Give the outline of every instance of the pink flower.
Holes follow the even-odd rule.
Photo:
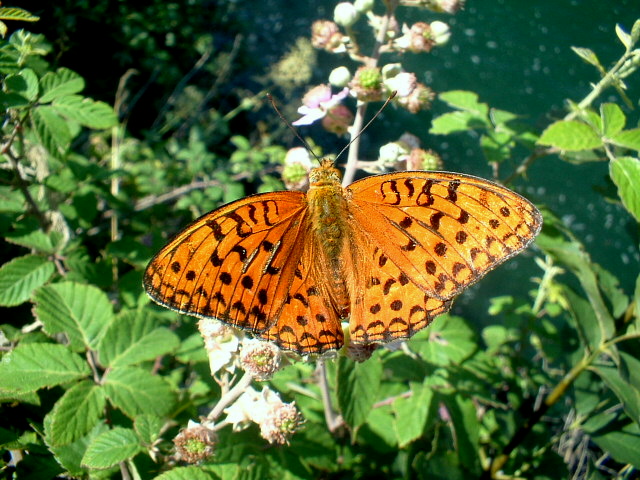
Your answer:
[[[291,123],[295,126],[306,125],[310,125],[316,121],[324,117],[330,109],[340,103],[348,94],[348,88],[345,87],[342,91],[334,95],[332,94],[330,85],[323,84],[315,87],[306,93],[302,100],[303,104],[298,111],[303,117]]]

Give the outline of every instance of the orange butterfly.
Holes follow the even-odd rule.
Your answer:
[[[201,217],[179,234],[152,259],[145,272],[144,285],[149,296],[159,304],[182,313],[219,320],[304,355],[342,348],[344,341],[341,321],[348,318],[351,341],[362,346],[409,337],[450,308],[453,298],[492,269],[528,246],[542,227],[542,216],[532,203],[503,186],[476,177],[448,172],[408,171],[366,177],[344,188],[340,184],[340,174],[329,159],[311,171],[309,192],[284,191],[254,195],[228,204]]]

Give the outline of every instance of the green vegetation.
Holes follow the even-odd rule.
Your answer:
[[[541,128],[526,122],[526,112],[510,112],[488,105],[473,92],[453,90],[437,95],[403,70],[401,53],[425,54],[447,41],[449,33],[425,6],[437,9],[456,2],[409,1],[359,2],[336,13],[336,24],[315,24],[312,39],[291,39],[292,50],[259,78],[235,36],[234,1],[214,8],[206,2],[149,2],[143,9],[116,2],[75,2],[74,7],[60,5],[39,18],[19,8],[0,7],[0,104],[3,114],[0,180],[0,232],[3,242],[0,272],[0,447],[3,453],[0,467],[7,478],[152,478],[173,479],[290,478],[537,478],[637,478],[640,459],[640,275],[632,292],[620,287],[622,272],[611,272],[591,260],[590,252],[555,212],[555,205],[544,205],[544,228],[530,252],[540,272],[530,283],[527,297],[496,291],[489,312],[475,313],[486,322],[447,313],[396,350],[381,348],[361,364],[342,354],[319,364],[289,358],[269,381],[258,382],[243,362],[240,347],[247,340],[227,331],[206,348],[194,321],[152,304],[142,289],[142,273],[149,259],[172,235],[201,214],[250,193],[283,189],[306,175],[300,164],[285,163],[287,132],[264,98],[267,89],[289,101],[283,116],[294,119],[300,88],[310,87],[318,48],[344,62],[350,72],[334,71],[332,82],[345,84],[358,99],[354,115],[347,108],[355,99],[337,100],[321,119],[328,132],[344,132],[346,120],[360,133],[366,114],[376,109],[392,89],[400,92],[393,103],[414,114],[439,100],[451,110],[433,119],[430,132],[454,143],[460,132],[472,133],[500,182],[521,184],[528,169],[543,157],[556,156],[578,167],[586,162],[608,162],[612,189],[602,193],[601,202],[621,202],[637,235],[640,218],[640,129],[636,127],[625,83],[638,76],[640,23],[616,28],[621,57],[607,68],[589,48],[576,48],[576,63],[584,61],[593,67],[592,89],[583,100],[567,101],[567,111]],[[112,35],[111,49],[96,76],[77,73],[73,52],[88,48],[73,27],[85,16]],[[397,157],[382,156],[367,169],[400,168],[410,155],[408,144],[383,138]],[[410,11],[426,20],[391,36],[393,21]],[[275,410],[246,412],[248,400],[280,408],[281,422],[273,426]],[[355,173],[359,142],[349,147],[347,175]],[[139,71],[112,73],[127,59],[139,58]],[[270,361],[269,351],[256,356],[261,369]],[[430,152],[420,151],[420,159],[438,162]]]

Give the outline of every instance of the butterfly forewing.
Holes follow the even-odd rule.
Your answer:
[[[471,176],[441,172],[401,172],[365,178],[346,188],[351,196],[350,212],[356,224],[367,233],[371,240],[382,251],[378,258],[378,267],[383,269],[389,261],[426,293],[440,300],[448,300],[476,281],[488,271],[523,249],[531,242],[541,227],[541,216],[533,204],[511,191],[497,184]]]
[[[249,197],[230,204],[198,219],[177,236],[152,259],[145,273],[144,285],[151,298],[158,303],[183,313],[214,318],[256,332],[264,331],[275,321],[286,300],[294,275],[296,265],[302,254],[303,232],[306,227],[304,195],[298,192],[276,192]]]

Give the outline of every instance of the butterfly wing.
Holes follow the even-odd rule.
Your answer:
[[[304,251],[314,244],[306,240],[309,228],[304,194],[297,192],[274,192],[249,197],[232,203],[199,218],[178,235],[151,260],[145,272],[144,285],[147,292],[155,302],[181,313],[218,320],[249,331],[259,337],[274,341],[284,348],[307,353],[340,347],[342,343],[342,332],[336,313],[317,295],[310,264],[314,254]]]
[[[352,303],[352,312],[350,320],[350,334],[352,342],[363,344],[386,342],[410,337],[419,330],[428,326],[435,317],[449,310],[453,300],[442,300],[428,294],[415,283],[393,262],[383,260],[383,267],[379,266],[385,255],[379,247],[375,247],[366,257],[369,263],[360,264],[364,271],[371,272],[369,278],[363,281],[364,288]]]
[[[297,239],[301,236],[306,212],[303,193],[295,192],[277,192],[252,196],[232,203],[199,218],[178,235],[151,260],[145,272],[144,286],[151,298],[159,304],[185,314],[216,319],[252,331],[262,331],[271,325],[282,307],[292,280],[295,266],[302,253],[301,245]]]
[[[264,339],[274,342],[282,348],[304,354],[319,354],[329,350],[333,350],[341,348],[344,342],[342,327],[336,309],[331,306],[326,296],[322,294],[322,289],[320,283],[323,279],[315,273],[313,262],[314,256],[313,242],[305,243],[305,249],[309,249],[303,255],[295,271],[293,281],[278,320],[272,327],[261,335]]]
[[[532,203],[508,189],[492,182],[471,176],[444,172],[415,172],[407,171],[365,178],[346,188],[351,197],[350,212],[356,224],[378,243],[381,253],[377,259],[379,268],[383,268],[388,261],[392,262],[414,283],[426,293],[442,300],[448,300],[479,279],[490,270],[527,247],[541,228],[542,220],[540,213]]]

